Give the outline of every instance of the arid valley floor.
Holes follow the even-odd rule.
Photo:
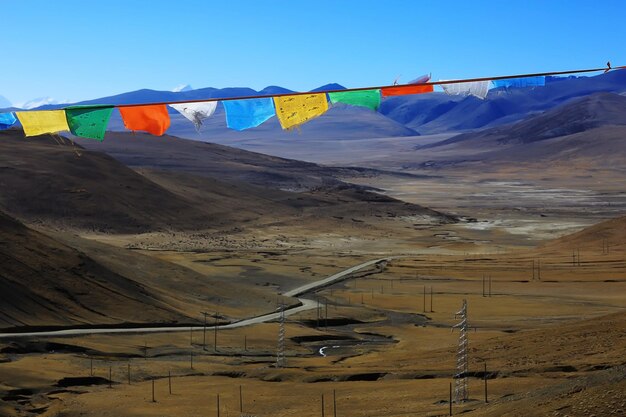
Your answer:
[[[267,158],[253,166],[247,152],[225,157],[226,148],[175,139],[111,134],[104,142],[79,147],[65,140],[40,139],[25,142],[12,131],[1,138],[3,211],[0,247],[3,263],[0,353],[0,416],[365,416],[448,416],[450,383],[453,388],[459,332],[452,329],[463,300],[467,300],[469,328],[469,401],[452,405],[452,413],[470,416],[626,416],[626,223],[625,166],[596,158],[444,164],[417,164],[402,150],[384,160],[363,158],[353,163],[366,169],[330,168]],[[300,297],[314,301],[315,308],[285,318],[285,365],[277,368],[278,320],[217,331],[212,326],[276,311],[277,305],[296,306],[299,300],[282,294],[366,261],[388,259]],[[88,334],[58,337],[22,336],[14,332],[119,327],[176,325],[180,331]],[[34,269],[58,274],[52,282]],[[18,283],[21,276],[28,276],[32,287]],[[203,311],[208,313],[207,330],[203,328]],[[275,185],[262,189],[254,180]],[[423,161],[434,159],[424,150]]]

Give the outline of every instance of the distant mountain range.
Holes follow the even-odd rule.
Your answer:
[[[428,134],[469,131],[511,123],[545,111],[578,98],[601,92],[626,93],[626,70],[618,70],[592,77],[548,77],[545,87],[514,89],[492,89],[485,101],[474,97],[450,96],[440,92],[417,95],[393,97],[384,100],[378,112],[347,106],[335,106],[326,114],[302,126],[296,133],[282,131],[275,117],[257,128],[242,132],[230,130],[226,127],[223,107],[219,105],[215,115],[208,120],[198,133],[194,126],[174,110],[170,111],[172,122],[167,134],[198,140],[234,144],[267,139],[276,140],[296,138],[297,140],[352,139],[413,136]],[[205,88],[190,90],[189,86],[183,85],[173,91],[159,91],[144,89],[82,102],[76,104],[126,104],[243,96],[276,95],[293,91],[279,86],[269,86],[259,91],[248,88]],[[108,128],[113,131],[125,130],[119,114],[115,111]],[[345,88],[337,84],[328,84],[312,91]],[[53,104],[38,107],[42,109],[53,109],[61,106]]]
[[[406,167],[432,168],[476,162],[486,163],[493,162],[501,162],[512,164],[519,162],[538,161],[550,162],[554,161],[565,162],[584,159],[589,165],[618,168],[623,167],[626,148],[626,96],[613,93],[597,93],[589,96],[578,98],[543,113],[531,116],[515,123],[460,134],[439,142],[415,147],[415,159]]]

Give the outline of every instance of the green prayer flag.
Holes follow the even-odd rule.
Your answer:
[[[73,106],[65,109],[68,125],[72,134],[81,137],[103,141],[108,122],[112,113],[113,106]]]
[[[379,89],[373,89],[371,90],[350,91],[342,92],[334,92],[328,93],[331,103],[342,103],[350,105],[366,107],[376,111],[380,105],[381,100],[380,91]]]

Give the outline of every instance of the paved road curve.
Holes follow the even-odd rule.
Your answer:
[[[189,331],[191,327],[179,327],[165,326],[166,327],[107,328],[71,329],[65,330],[17,333],[0,333],[0,339],[10,339],[25,337],[55,337],[97,334],[130,333],[148,333]],[[387,257],[368,261],[349,268],[326,278],[302,286],[284,293],[285,296],[294,297],[325,287],[333,283],[344,280],[349,278],[350,274],[380,262],[392,260],[394,257]],[[279,311],[245,319],[233,323],[217,326],[220,329],[231,329],[276,320],[279,318]],[[300,304],[285,310],[285,315],[289,316],[304,311],[316,308],[317,303],[311,300],[303,298],[299,298]],[[204,326],[195,326],[192,330],[202,330]],[[213,329],[213,327],[207,327],[207,329]]]

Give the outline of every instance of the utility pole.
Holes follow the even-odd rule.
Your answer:
[[[487,382],[487,365],[485,361],[484,366],[484,399],[485,403],[488,403],[488,399]]]
[[[541,268],[540,259],[538,259],[537,262],[537,274],[538,280],[541,280]]]
[[[482,281],[482,296],[484,297],[486,296],[485,291],[485,275],[483,272]]]
[[[202,312],[203,316],[204,315],[203,334],[203,350],[206,350],[206,332],[207,320],[208,312]]]
[[[430,311],[431,313],[434,312],[433,307],[433,288],[431,285],[430,290]]]
[[[320,299],[321,298],[317,297],[317,313],[316,324],[316,328],[319,328],[320,314],[321,314],[320,309]]]
[[[326,301],[324,305],[325,309],[325,328],[329,327],[328,326],[328,302]]]
[[[214,333],[214,352],[216,352],[218,351],[217,342],[218,322],[218,318],[219,314],[217,311],[215,314]]]
[[[242,391],[242,387],[240,384],[239,389],[239,397],[240,413],[243,414],[243,398]]]

